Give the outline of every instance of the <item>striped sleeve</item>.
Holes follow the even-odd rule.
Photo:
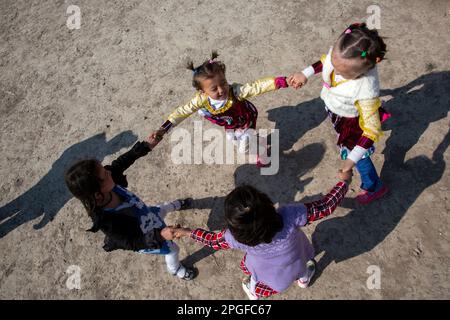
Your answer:
[[[215,250],[225,249],[229,249],[230,245],[226,242],[224,235],[225,235],[225,230],[221,230],[223,231],[217,233],[198,228],[191,232],[190,237],[196,241],[197,242],[201,243],[206,246],[213,248]]]
[[[304,69],[302,72],[307,78],[309,78],[314,75],[322,72],[323,64],[320,60],[318,61]]]

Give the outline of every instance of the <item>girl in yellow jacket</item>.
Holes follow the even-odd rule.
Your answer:
[[[244,153],[248,151],[249,137],[252,131],[251,129],[255,129],[258,112],[254,105],[246,99],[282,88],[288,87],[285,77],[269,77],[257,80],[253,82],[244,84],[234,83],[230,85],[225,76],[225,65],[216,59],[218,54],[213,52],[211,58],[207,60],[198,67],[194,67],[192,61],[188,65],[188,69],[192,70],[193,74],[193,86],[197,91],[193,98],[186,104],[178,107],[171,113],[156,134],[160,138],[172,128],[194,113],[197,112],[206,119],[217,125],[224,127],[227,133],[227,138],[236,142],[239,146],[239,151]],[[265,160],[261,161],[259,155],[257,155],[257,166],[263,166],[268,165]],[[259,154],[262,155],[261,148]]]

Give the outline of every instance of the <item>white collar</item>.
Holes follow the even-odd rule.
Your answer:
[[[209,102],[212,107],[216,110],[217,110],[223,107],[227,101],[229,99],[221,100],[217,100],[213,99],[210,97],[208,97]]]

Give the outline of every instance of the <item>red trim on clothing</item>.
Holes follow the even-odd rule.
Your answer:
[[[248,254],[245,254],[240,263],[240,267],[244,274],[249,275],[251,275],[250,271],[247,268],[245,264],[246,259],[246,255]]]
[[[258,112],[256,108],[250,101],[246,100],[241,101],[234,97],[233,89],[231,92],[231,98],[233,101],[233,106],[224,112],[209,116],[205,116],[206,119],[220,126],[224,126],[226,130],[231,129],[245,129],[250,128],[255,129]],[[229,123],[227,119],[232,121]]]
[[[362,136],[358,139],[357,144],[357,145],[365,149],[367,149],[371,147],[374,143],[374,141],[367,137],[363,136]]]
[[[264,297],[268,297],[277,294],[278,292],[267,285],[260,281],[256,283],[255,290],[255,295],[259,298]]]
[[[276,78],[275,79],[275,83],[276,89],[285,88],[289,87],[288,86],[286,79],[286,77],[278,77]]]
[[[167,121],[166,121],[162,124],[161,128],[163,128],[166,133],[173,125],[168,119]]]
[[[317,74],[322,72],[323,66],[322,62],[320,60],[312,64],[312,66],[314,70],[314,74]]]
[[[307,219],[308,223],[321,219],[331,214],[342,201],[344,197],[348,190],[348,185],[344,182],[338,182],[332,190],[320,200],[304,204],[307,209]]]

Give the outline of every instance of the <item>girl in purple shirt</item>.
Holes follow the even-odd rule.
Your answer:
[[[306,236],[299,228],[324,217],[332,213],[340,203],[348,190],[350,180],[338,182],[334,187],[323,199],[308,203],[295,203],[284,205],[276,210],[273,203],[267,195],[248,185],[235,188],[225,199],[225,217],[227,228],[217,233],[204,230],[199,228],[194,230],[186,228],[179,228],[174,230],[176,237],[188,236],[197,241],[216,250],[233,248],[246,252],[240,265],[247,277],[242,284],[244,290],[251,300],[267,297],[286,290],[295,280],[301,288],[306,288],[315,272],[314,249]]]

